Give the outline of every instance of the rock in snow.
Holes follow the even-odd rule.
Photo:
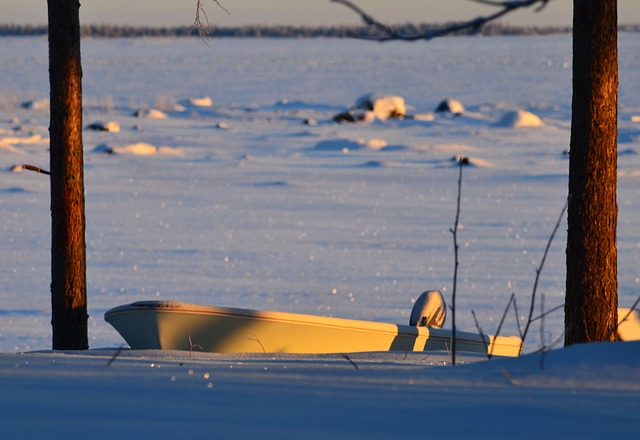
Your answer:
[[[97,121],[87,126],[87,128],[93,130],[98,131],[102,131],[113,132],[115,133],[120,132],[120,127],[119,123],[114,121],[110,121],[105,123],[100,121]]]
[[[162,111],[161,110],[153,109],[149,109],[147,110],[138,110],[134,112],[134,116],[139,118],[160,119],[167,119],[168,115]]]
[[[405,116],[406,112],[405,101],[401,96],[389,95],[369,94],[359,98],[356,104],[356,108],[373,112],[378,119],[384,120],[390,118],[400,118]]]
[[[393,95],[369,94],[359,98],[354,106],[348,111],[335,115],[333,119],[336,122],[362,122],[371,121],[377,118],[381,120],[385,120],[391,118],[403,118],[406,114],[406,110],[404,98]]]
[[[30,110],[43,111],[48,111],[49,109],[49,99],[44,98],[42,99],[41,99],[30,101],[23,102],[21,105],[22,108]]]
[[[443,114],[449,114],[455,116],[460,116],[465,110],[463,105],[458,100],[448,98],[440,102],[436,108],[434,113]]]
[[[196,98],[191,98],[180,101],[180,104],[186,107],[211,107],[213,104],[211,97],[205,96],[204,97]]]

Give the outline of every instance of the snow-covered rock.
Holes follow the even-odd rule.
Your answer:
[[[161,110],[153,109],[146,109],[144,110],[138,110],[134,112],[134,116],[139,118],[158,119],[167,119],[168,115],[162,111]]]
[[[97,121],[87,126],[87,128],[92,130],[99,131],[104,131],[111,132],[115,133],[120,132],[120,126],[118,122],[114,121],[110,121],[106,122]]]
[[[459,163],[465,166],[471,166],[485,168],[494,166],[489,162],[485,160],[479,158],[467,156],[463,156],[457,155],[459,156],[454,156],[451,160],[455,162],[457,167]]]
[[[360,97],[356,103],[356,108],[373,112],[377,118],[383,120],[391,118],[399,118],[404,117],[406,113],[405,100],[401,96],[389,95],[371,94]]]
[[[180,104],[186,107],[212,107],[213,103],[211,98],[207,96],[204,96],[199,98],[191,98],[180,101]]]
[[[376,119],[376,115],[371,111],[366,111],[358,109],[352,109],[345,112],[337,114],[333,118],[333,122],[370,122]]]
[[[376,119],[385,120],[391,118],[403,118],[406,114],[406,108],[404,98],[393,95],[369,94],[359,98],[351,109],[345,112],[337,114],[332,118],[336,122],[367,122]]]
[[[518,111],[509,112],[505,114],[502,118],[497,124],[497,126],[502,127],[511,128],[534,127],[539,127],[544,125],[543,121],[536,115],[527,111],[523,110],[516,110]]]
[[[35,100],[23,102],[20,107],[30,110],[43,111],[45,111],[49,110],[49,99],[44,98],[42,99]]]
[[[447,98],[439,103],[435,110],[435,114],[436,113],[444,115],[449,115],[458,116],[464,113],[465,109],[461,102],[451,98]]]

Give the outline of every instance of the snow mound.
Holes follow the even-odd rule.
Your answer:
[[[371,160],[370,160],[361,165],[361,167],[366,168],[380,168],[392,166],[392,163],[387,161]]]
[[[87,128],[92,130],[99,131],[113,132],[114,133],[120,132],[121,129],[119,123],[114,121],[103,122],[101,121],[97,121],[87,126]]]
[[[213,103],[212,99],[207,96],[197,98],[191,98],[180,101],[180,104],[186,107],[212,107]]]
[[[460,116],[465,111],[464,107],[461,102],[451,98],[447,98],[439,103],[435,110],[435,113],[443,115],[447,115],[447,114],[455,116]]]
[[[0,151],[6,151],[14,153],[23,153],[14,146],[18,145],[37,144],[48,142],[48,139],[44,138],[39,135],[34,135],[29,137],[12,137],[0,138]]]
[[[358,150],[364,147],[361,143],[346,139],[342,139],[334,139],[319,141],[313,149],[317,151],[330,151],[347,153],[352,150]]]
[[[376,138],[367,139],[363,138],[358,140],[358,143],[363,146],[370,149],[379,150],[384,148],[388,146],[387,140]]]
[[[357,100],[355,105],[348,111],[335,115],[333,119],[336,122],[367,122],[376,119],[384,120],[392,118],[403,118],[406,114],[406,110],[405,101],[403,97],[392,95],[370,94],[361,97]]]
[[[544,125],[543,121],[539,117],[534,114],[524,110],[516,110],[518,111],[509,112],[503,116],[501,120],[496,125],[500,127],[511,128],[534,127],[539,127]]]
[[[162,111],[161,110],[153,109],[149,109],[147,110],[138,110],[134,112],[134,116],[139,118],[158,119],[167,119],[168,115]]]
[[[432,121],[435,119],[433,113],[418,113],[410,116],[410,120],[411,119],[418,121],[425,121],[427,122]]]
[[[113,147],[106,144],[100,144],[94,148],[94,152],[110,154],[137,155],[145,156],[158,154],[175,155],[182,155],[181,151],[177,149],[169,147],[158,147],[145,143],[138,143],[120,147]]]

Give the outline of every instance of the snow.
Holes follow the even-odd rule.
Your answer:
[[[466,364],[446,367],[446,355],[403,354],[353,354],[347,359],[339,355],[312,356],[194,354],[175,352],[96,350],[80,353],[51,352],[20,354],[0,354],[0,411],[4,433],[16,438],[62,438],[79,434],[95,439],[144,437],[148,438],[203,437],[276,439],[281,438],[358,438],[379,439],[427,436],[437,438],[515,439],[562,438],[600,439],[621,436],[634,438],[637,433],[637,415],[640,410],[640,342],[573,347],[519,358],[485,361],[465,357]]]
[[[118,305],[151,298],[199,304],[316,314],[405,324],[420,292],[438,288],[450,303],[453,268],[452,228],[455,216],[458,172],[456,157],[467,157],[469,164],[463,171],[456,325],[463,330],[474,331],[473,310],[485,332],[494,333],[511,294],[515,292],[520,316],[509,312],[501,334],[515,334],[528,306],[536,270],[566,197],[571,96],[571,37],[451,38],[416,44],[376,44],[349,40],[221,39],[205,44],[195,39],[87,39],[83,41],[84,120],[118,122],[120,132],[84,130],[90,351],[79,353],[50,352],[49,191],[47,176],[20,170],[24,162],[48,170],[48,117],[46,109],[19,103],[47,101],[47,38],[1,38],[3,73],[0,77],[0,353],[0,418],[4,431],[16,437],[62,437],[79,428],[94,438],[141,435],[157,439],[191,434],[241,438],[338,437],[392,438],[407,434],[455,438],[598,438],[636,435],[640,399],[639,343],[594,344],[535,354],[543,345],[559,348],[564,326],[561,310],[536,321],[521,359],[485,359],[461,355],[467,365],[449,366],[449,354],[369,354],[305,356],[138,352],[122,349],[123,339],[102,319],[105,311]],[[620,131],[618,260],[620,307],[628,307],[638,298],[640,165],[639,140],[640,88],[637,34],[620,34]],[[382,92],[403,98],[408,115],[424,116],[339,125],[331,119],[362,96]],[[564,296],[564,242],[567,236],[563,225],[552,244],[537,291],[546,311],[562,303]],[[520,110],[537,115],[545,125],[525,128],[498,126],[503,115]],[[448,95],[464,102],[464,113],[456,118],[431,117],[433,109]]]

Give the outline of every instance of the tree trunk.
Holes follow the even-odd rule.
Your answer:
[[[50,150],[52,239],[51,260],[52,281],[51,285],[53,349],[75,350],[88,348],[86,288],[86,267],[82,123],[82,102],[79,10],[80,4],[78,0],[48,0],[50,103]]]
[[[565,344],[611,340],[617,321],[617,254],[616,243],[617,209],[616,193],[617,179],[617,101],[618,79],[617,46],[617,0],[574,0],[573,37],[573,89],[569,179],[568,236],[566,254],[567,267],[565,317]]]

